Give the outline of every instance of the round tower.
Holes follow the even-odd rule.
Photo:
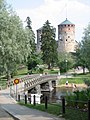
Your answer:
[[[75,24],[71,23],[68,19],[67,21],[67,17],[66,20],[62,22],[62,23],[58,25],[58,52],[75,52],[75,44],[76,46],[75,37]]]

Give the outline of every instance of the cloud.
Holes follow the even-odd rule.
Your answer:
[[[44,21],[49,20],[51,24],[52,25],[57,28],[59,26],[56,26],[66,19],[66,9],[67,11],[67,17],[70,21],[76,25],[76,40],[79,41],[80,41],[82,36],[83,28],[87,26],[85,25],[88,25],[90,18],[90,6],[77,1],[78,0],[44,0],[44,4],[34,9],[20,9],[16,10],[18,15],[19,15],[22,20],[25,21],[26,17],[29,16],[30,16],[32,23],[32,27],[35,33],[38,28],[42,27],[42,25],[46,22]],[[56,35],[58,33],[57,31]]]

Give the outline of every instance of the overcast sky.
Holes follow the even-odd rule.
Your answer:
[[[78,42],[82,40],[83,33],[83,29],[87,26],[90,21],[90,0],[7,0],[7,3],[10,4],[20,17],[24,24],[25,24],[26,17],[29,16],[31,19],[32,23],[32,27],[34,31],[35,35],[36,34],[36,30],[43,26],[43,25],[48,19],[52,26],[56,27],[56,30],[57,30],[58,25],[66,19],[66,18],[74,24],[75,24],[76,28],[75,30],[76,30],[75,38]],[[58,31],[56,31],[56,36],[56,40],[58,35],[57,36]]]

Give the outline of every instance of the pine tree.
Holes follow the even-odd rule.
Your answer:
[[[51,26],[50,25],[49,21],[47,20],[43,26],[42,28],[41,43],[42,56],[43,62],[44,60],[44,63],[48,65],[48,69],[49,69],[54,66],[55,61],[56,63],[57,57],[57,44],[55,38],[55,28]]]

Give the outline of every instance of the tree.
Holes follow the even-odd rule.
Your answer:
[[[73,68],[74,64],[74,62],[73,55],[71,53],[61,52],[60,54],[59,52],[57,65],[59,68],[61,73],[62,72],[68,72],[66,71],[70,69]]]
[[[47,20],[43,26],[42,28],[41,43],[42,57],[42,58],[44,62],[44,63],[48,65],[48,69],[49,69],[54,66],[55,61],[56,63],[57,57],[57,44],[55,40],[55,28],[51,26],[50,25],[49,21]]]
[[[27,26],[29,29],[32,29],[31,24],[32,23],[30,17],[28,17],[26,18]]]
[[[90,73],[90,22],[87,27],[84,31],[84,37],[83,37],[81,50],[83,55],[83,58],[85,58],[86,67],[87,67]]]
[[[86,59],[83,55],[83,51],[82,51],[80,46],[82,45],[80,45],[78,49],[76,50],[75,57],[75,63],[74,67],[77,68],[75,67],[81,66],[83,69],[83,73],[85,73],[86,62],[85,58]]]
[[[90,70],[90,25],[89,23],[86,29],[84,29],[84,34],[83,32],[84,35],[80,44],[79,48],[76,52],[76,65],[81,66],[83,69],[83,73],[85,73],[85,68],[88,68],[89,72]]]
[[[3,1],[3,5],[1,6],[0,7],[0,58],[1,56],[0,62],[0,66],[4,72],[5,74],[6,72],[9,80],[10,78],[11,73],[15,70],[18,64],[25,63],[27,60],[28,55],[31,54],[31,46],[30,42],[32,38],[30,39],[29,39],[32,33],[30,33],[29,37],[26,31],[23,27],[23,25],[20,19],[11,9],[6,9],[8,8],[5,3],[5,5],[4,5],[4,1],[2,0]]]
[[[32,29],[31,25],[31,21],[30,17],[27,17],[26,21],[27,23],[26,30],[28,37],[30,40],[31,50],[31,54],[29,54],[27,64],[28,70],[29,70],[33,71],[31,70],[34,69],[37,65],[37,57],[36,52],[35,39],[35,35]],[[31,73],[32,73],[33,72],[31,72]]]

